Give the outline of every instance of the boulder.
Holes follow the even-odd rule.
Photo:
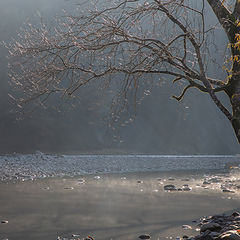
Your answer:
[[[218,231],[222,229],[222,228],[219,224],[214,222],[209,222],[211,223],[206,223],[201,226],[200,231],[200,232],[204,232],[208,230],[213,231]]]

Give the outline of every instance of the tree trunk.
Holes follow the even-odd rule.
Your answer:
[[[232,111],[233,115],[232,125],[234,129],[235,133],[239,143],[240,143],[240,77],[239,70],[237,73],[235,70],[235,74],[233,71],[233,77],[231,78],[229,82],[229,86],[228,95],[229,95],[232,107]],[[240,67],[238,67],[239,68],[240,70]]]

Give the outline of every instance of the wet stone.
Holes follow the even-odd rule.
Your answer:
[[[183,188],[182,186],[183,191],[191,191],[193,189],[186,184],[184,186],[183,184]]]
[[[203,185],[210,185],[211,183],[207,181],[205,181],[204,180]]]
[[[232,190],[228,189],[223,189],[222,192],[229,193],[236,193]]]
[[[177,189],[175,186],[170,184],[171,185],[165,185],[164,188],[165,191],[176,191]]]

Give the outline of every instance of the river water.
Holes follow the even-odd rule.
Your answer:
[[[209,215],[228,213],[239,209],[240,197],[240,172],[239,168],[240,160],[238,156],[132,156],[62,155],[47,155],[39,152],[35,154],[23,155],[17,154],[0,156],[0,165],[1,180],[0,185],[0,220],[7,220],[8,224],[0,224],[0,240],[7,239],[16,240],[23,239],[27,240],[74,239],[83,239],[89,235],[98,240],[123,240],[138,239],[139,235],[146,233],[151,235],[152,239],[174,239],[178,236],[189,235],[196,235],[198,230],[197,223],[201,217]],[[172,192],[164,191],[164,185],[172,184],[181,189],[186,183],[190,187],[190,191],[176,191]],[[183,229],[182,225],[189,225],[192,229]],[[227,188],[230,192],[222,191]]]

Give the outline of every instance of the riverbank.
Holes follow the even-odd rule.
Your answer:
[[[48,178],[35,180],[13,180],[0,183],[0,219],[8,221],[8,223],[0,224],[0,239],[7,238],[13,240],[33,240],[68,239],[82,239],[87,236],[91,236],[98,240],[133,240],[144,234],[149,234],[152,239],[173,239],[184,236],[195,236],[199,233],[198,221],[201,217],[206,216],[233,212],[239,210],[240,191],[238,186],[240,182],[238,169],[233,169],[226,171],[206,171],[193,170],[185,171],[172,171],[106,174],[94,174],[69,177]],[[163,188],[169,184],[176,188],[172,191],[167,191]]]

